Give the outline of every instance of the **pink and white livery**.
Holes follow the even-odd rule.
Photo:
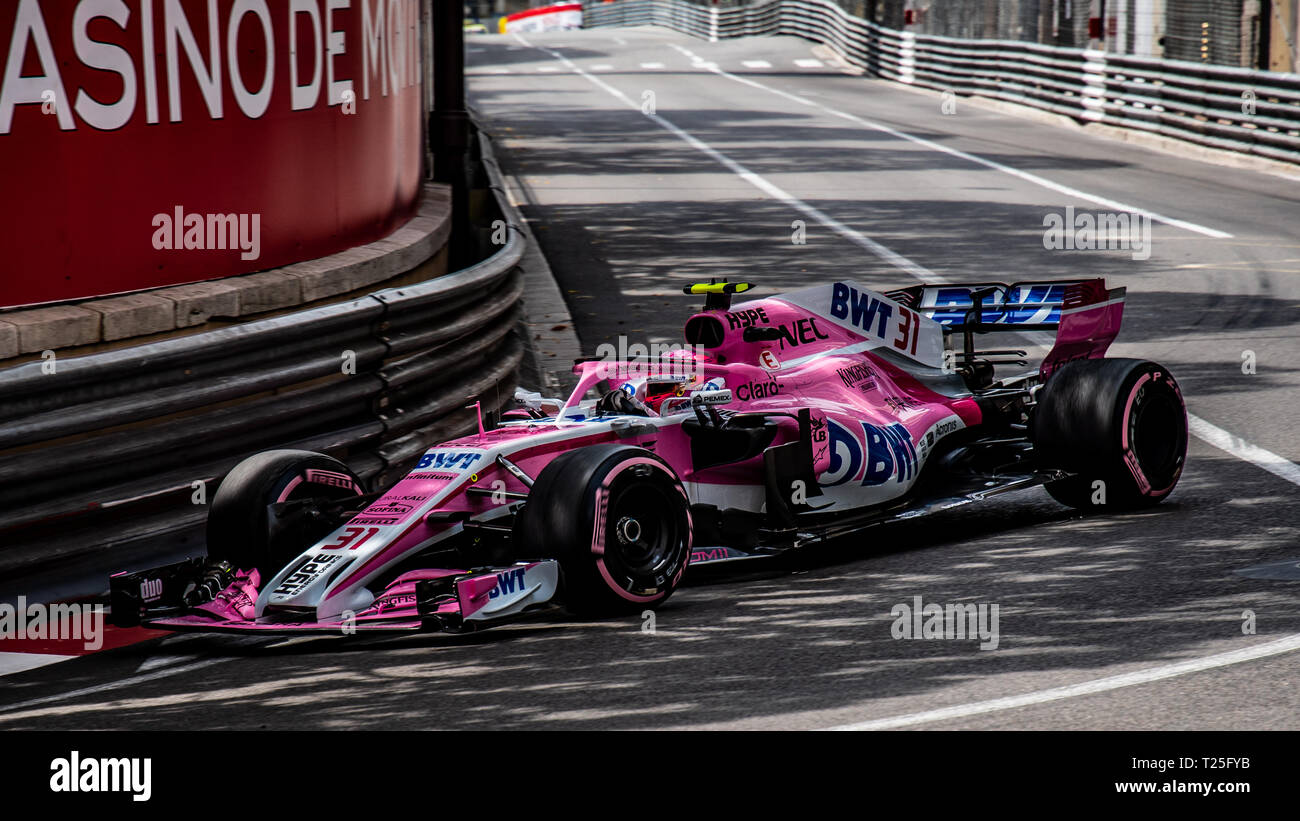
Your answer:
[[[1167,369],[1148,361],[1102,358],[1121,327],[1124,293],[1097,280],[916,286],[881,293],[854,282],[831,283],[731,306],[733,295],[750,289],[744,282],[692,285],[685,292],[706,295],[706,305],[685,323],[685,346],[639,359],[579,361],[576,387],[565,401],[518,391],[520,405],[491,429],[430,447],[401,481],[372,493],[343,462],[321,454],[279,449],[247,458],[224,479],[210,507],[207,558],[112,578],[112,612],[117,624],[206,631],[468,630],[513,619],[557,603],[581,614],[636,612],[662,604],[681,583],[688,566],[769,555],[1017,489],[1043,485],[1058,501],[1080,508],[1126,509],[1157,503],[1171,493],[1182,471],[1187,445],[1187,418],[1178,385]],[[1055,345],[1037,368],[1028,366],[1023,349],[976,349],[975,340],[989,333],[1055,330]]]

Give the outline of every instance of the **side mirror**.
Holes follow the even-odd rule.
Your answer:
[[[537,412],[545,416],[557,416],[564,403],[562,399],[542,397],[540,393],[528,391],[517,386],[514,397],[526,409]]]

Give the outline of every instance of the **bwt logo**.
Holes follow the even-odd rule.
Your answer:
[[[830,420],[830,467],[818,482],[826,488],[857,480],[863,486],[881,485],[896,476],[899,483],[912,479],[916,474],[918,462],[915,446],[910,432],[900,423],[878,426],[860,421],[863,437],[859,439],[852,431],[836,422]]]
[[[176,205],[172,214],[162,213],[154,215],[151,223],[155,230],[152,237],[154,250],[241,250],[240,258],[244,260],[257,260],[260,256],[260,236],[261,214],[186,214],[182,206]]]
[[[521,592],[525,589],[525,573],[527,568],[520,568],[505,572],[497,575],[498,582],[496,587],[489,592],[489,599],[495,599],[502,595],[515,593],[516,591]]]
[[[417,466],[418,469],[432,468],[437,469],[456,469],[463,470],[467,469],[482,456],[477,453],[465,453],[457,451],[446,452],[442,451],[432,451],[423,455]]]
[[[987,323],[1017,324],[1059,322],[1061,305],[1064,301],[1066,286],[1062,284],[1043,283],[1013,286],[1007,289],[995,288],[992,297],[983,301],[983,311],[980,321]],[[932,309],[931,318],[942,324],[962,323],[974,303],[972,294],[975,289],[964,286],[937,287],[927,293],[925,307]]]
[[[850,319],[852,324],[868,334],[885,340],[887,324],[893,312],[893,306],[843,283],[835,283],[832,287],[831,316],[841,320]],[[876,330],[871,330],[874,323]]]

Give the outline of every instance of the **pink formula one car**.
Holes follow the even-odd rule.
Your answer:
[[[433,446],[405,478],[381,492],[369,492],[344,463],[321,454],[280,450],[247,458],[223,480],[209,511],[207,558],[111,578],[115,622],[200,631],[468,630],[508,620],[557,602],[581,614],[639,612],[665,602],[691,565],[763,556],[1041,483],[1067,506],[1124,509],[1157,503],[1172,491],[1181,474],[1187,445],[1187,418],[1177,382],[1165,368],[1147,361],[1101,358],[1120,329],[1124,295],[1098,279],[1017,284],[921,285],[880,294],[851,281],[833,283],[731,306],[742,282],[690,286],[686,292],[707,295],[706,308],[686,321],[684,346],[645,357],[580,361],[577,386],[566,401],[518,392],[521,405],[494,429]],[[975,340],[986,333],[1056,330],[1055,345],[1037,368],[1028,368],[1023,349],[977,350]]]

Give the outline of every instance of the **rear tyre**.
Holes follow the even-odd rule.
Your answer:
[[[277,504],[284,502],[328,502],[365,493],[362,482],[345,464],[327,455],[299,450],[273,450],[254,455],[239,463],[222,481],[212,501],[207,522],[207,542],[209,559],[230,561],[238,570],[257,568],[264,579],[273,575],[304,550],[330,533],[336,523],[327,519],[316,519],[286,511],[277,514]]]
[[[1157,504],[1170,494],[1181,476],[1186,454],[1188,435],[1185,406],[1177,383],[1168,370],[1153,362],[1133,359],[1088,359],[1067,363],[1052,374],[1043,389],[1033,415],[1033,439],[1041,467],[1070,471],[1077,475],[1045,485],[1048,492],[1061,503],[1080,509],[1130,510]]]
[[[652,609],[663,603],[677,587],[690,557],[692,526],[686,493],[672,469],[654,454],[641,448],[613,444],[591,446],[561,454],[541,471],[515,524],[515,542],[525,554],[558,559],[563,573],[564,603],[573,612],[585,615],[618,614]]]

